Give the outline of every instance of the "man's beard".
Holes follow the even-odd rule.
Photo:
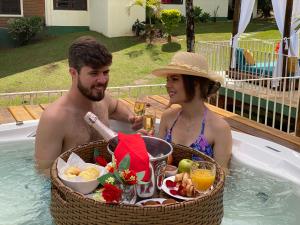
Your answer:
[[[92,101],[100,101],[104,98],[105,94],[105,92],[107,85],[108,82],[107,82],[103,85],[96,85],[98,86],[92,85],[90,89],[83,86],[79,78],[78,80],[78,84],[77,86],[81,94],[85,96],[87,98]],[[93,94],[92,90],[96,87],[103,87],[103,91],[101,92],[97,92],[97,94]]]

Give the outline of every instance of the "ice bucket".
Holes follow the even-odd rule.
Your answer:
[[[148,184],[142,185],[138,185],[137,189],[137,193],[139,197],[143,198],[147,198],[153,196],[157,191],[161,189],[162,182],[164,178],[164,172],[167,162],[168,156],[172,153],[173,149],[172,145],[162,139],[154,137],[148,136],[142,136],[146,146],[146,148],[149,154],[150,162],[151,176],[151,180]],[[115,145],[109,143],[116,143],[116,139],[119,137],[115,137],[109,141],[107,147],[108,151],[112,155],[116,147],[114,147]]]

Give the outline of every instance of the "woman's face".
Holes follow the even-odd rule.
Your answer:
[[[185,102],[186,98],[186,96],[183,82],[182,75],[175,74],[173,75],[168,75],[167,77],[166,88],[170,98],[170,103],[173,104],[179,104]]]

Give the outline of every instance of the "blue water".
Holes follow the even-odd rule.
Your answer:
[[[300,187],[283,180],[278,179],[238,165],[233,165],[230,175],[226,180],[224,196],[224,216],[222,225],[298,225],[300,220]],[[52,220],[49,209],[50,199],[50,182],[46,179],[35,172],[33,159],[34,147],[33,141],[28,142],[6,143],[0,143],[0,225],[52,225]]]
[[[34,170],[33,151],[34,142],[19,142],[15,144],[9,143],[5,144],[1,143],[0,146],[0,200],[0,225],[52,225],[52,220],[49,209],[50,197],[50,181],[38,175]]]

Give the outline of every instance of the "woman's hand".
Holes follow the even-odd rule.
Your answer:
[[[138,133],[145,136],[154,136],[155,131],[153,129],[149,131],[148,131],[142,128],[143,129],[138,130],[137,133]]]

